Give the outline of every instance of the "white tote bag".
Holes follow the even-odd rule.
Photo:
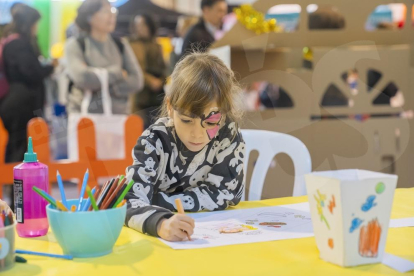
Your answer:
[[[101,92],[102,98],[103,114],[92,114],[88,113],[88,108],[91,102],[92,96],[92,91],[86,91],[81,106],[81,113],[70,113],[68,119],[68,155],[69,159],[74,161],[79,159],[78,148],[78,123],[83,118],[87,118],[93,121],[95,128],[95,136],[96,142],[97,158],[101,160],[116,159],[124,159],[125,157],[124,132],[127,115],[116,115],[112,114],[112,102],[109,92],[108,77],[108,73],[106,69],[98,68],[94,68],[94,71],[98,77],[101,83]]]

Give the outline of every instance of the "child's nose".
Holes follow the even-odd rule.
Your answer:
[[[195,125],[192,129],[192,133],[191,133],[193,137],[199,139],[203,138],[203,137],[205,130],[200,124],[195,124]]]

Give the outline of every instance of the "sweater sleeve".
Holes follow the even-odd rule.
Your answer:
[[[160,137],[155,133],[147,129],[139,139],[133,150],[132,155],[134,161],[132,166],[127,167],[127,173],[132,170],[134,183],[131,189],[126,195],[127,203],[127,212],[125,225],[142,233],[146,233],[153,236],[158,236],[157,231],[157,224],[161,219],[173,216],[173,213],[167,209],[157,206],[151,205],[154,193],[154,188],[160,173],[162,173],[163,165],[167,161],[163,159],[165,155]]]
[[[174,199],[181,198],[185,210],[192,211],[208,210],[212,211],[219,210],[223,210],[230,206],[234,206],[238,204],[244,191],[244,162],[245,144],[242,138],[240,131],[236,129],[234,123],[230,124],[232,130],[224,133],[226,133],[225,137],[221,137],[221,141],[217,142],[220,148],[216,153],[215,160],[211,167],[207,165],[198,170],[191,176],[189,181],[191,186],[182,192],[169,194],[161,192],[156,196],[160,206],[164,206],[168,208],[171,203],[176,210]],[[207,174],[204,173],[209,170]]]

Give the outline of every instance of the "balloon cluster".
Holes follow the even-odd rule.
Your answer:
[[[248,29],[253,31],[257,34],[267,33],[274,32],[281,32],[281,27],[277,25],[277,21],[274,18],[266,20],[264,14],[254,9],[251,5],[247,4],[242,4],[239,8],[235,8],[234,11],[237,17],[238,21],[242,24]]]

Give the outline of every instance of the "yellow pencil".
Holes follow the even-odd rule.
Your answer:
[[[185,215],[184,209],[182,205],[181,199],[180,198],[176,198],[178,199],[175,199],[175,201],[178,213],[180,214],[184,214]],[[191,241],[190,235],[186,232],[187,236],[189,241]]]
[[[56,201],[56,204],[57,208],[61,210],[61,211],[65,211],[65,212],[69,210],[61,203],[62,202]]]

